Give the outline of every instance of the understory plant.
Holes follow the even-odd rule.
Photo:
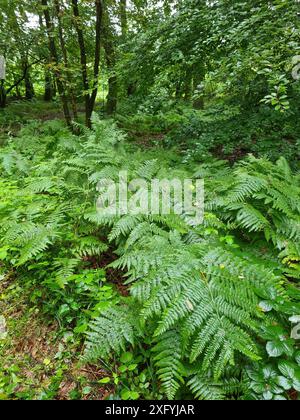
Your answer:
[[[37,132],[38,139],[28,152],[22,143],[22,137],[16,139],[1,151],[1,169],[5,176],[0,182],[1,207],[0,248],[1,270],[5,276],[11,273],[20,283],[30,276],[40,290],[41,296],[53,304],[58,317],[86,335],[84,361],[104,364],[117,363],[125,372],[112,370],[107,380],[118,388],[120,373],[124,384],[131,375],[123,355],[129,352],[139,359],[131,367],[142,380],[133,388],[115,392],[123,398],[153,397],[147,375],[154,375],[158,386],[157,395],[169,398],[228,399],[281,399],[296,398],[299,391],[299,356],[297,336],[291,337],[291,330],[300,313],[299,270],[299,212],[300,194],[299,175],[294,173],[283,158],[275,164],[265,159],[248,158],[233,168],[220,161],[198,167],[194,175],[187,166],[176,167],[159,153],[139,152],[126,142],[124,134],[110,122],[100,122],[95,117],[93,131],[85,130],[80,137],[73,136],[55,122],[40,128],[34,124],[27,127],[27,136]],[[203,224],[193,225],[186,215],[108,215],[96,210],[97,183],[106,177],[116,181],[121,170],[127,170],[129,180],[139,177],[150,183],[151,179],[202,177],[206,180],[206,210]],[[108,277],[103,269],[112,274]]]

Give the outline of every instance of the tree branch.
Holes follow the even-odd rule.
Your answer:
[[[8,94],[15,88],[26,78],[29,68],[36,64],[40,63],[42,60],[39,59],[32,63],[25,66],[23,71],[23,75],[11,86],[6,90],[6,95],[10,95]]]

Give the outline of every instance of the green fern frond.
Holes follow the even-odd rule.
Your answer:
[[[87,335],[87,340],[84,358],[87,361],[96,361],[101,358],[106,359],[110,357],[114,354],[125,350],[127,344],[134,345],[136,341],[136,339],[140,334],[138,317],[136,315],[136,309],[132,306],[123,305],[116,307],[110,308],[104,312],[101,316],[90,323],[90,329]]]
[[[76,242],[77,242],[73,250],[74,254],[80,256],[78,257],[95,256],[100,255],[108,250],[108,246],[95,237],[91,236],[87,236],[89,237],[78,238]]]
[[[236,219],[240,226],[250,231],[251,232],[255,231],[260,231],[268,228],[269,222],[263,214],[251,205],[247,203],[240,206]],[[233,206],[228,206],[229,210]]]
[[[187,385],[196,399],[201,400],[213,400],[217,401],[226,399],[226,397],[223,390],[222,383],[215,382],[210,378],[200,373],[195,375],[188,381]]]
[[[158,377],[162,383],[162,386],[169,400],[174,399],[178,390],[183,383],[184,385],[184,378],[183,378],[185,370],[181,362],[183,355],[180,336],[176,330],[171,330],[166,333],[160,338],[158,343],[154,346],[152,350],[155,354],[154,359]]]

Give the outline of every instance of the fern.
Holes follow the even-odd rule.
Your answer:
[[[78,238],[77,240],[78,244],[75,244],[74,253],[80,257],[95,256],[100,255],[108,250],[108,246],[104,243],[98,239],[92,236],[86,236],[88,237]]]
[[[118,307],[108,309],[103,313],[101,317],[91,322],[84,358],[85,360],[96,361],[100,358],[107,358],[115,352],[119,352],[125,349],[128,344],[134,345],[137,337],[140,335],[138,320],[133,306],[128,307],[128,306],[123,305]]]
[[[223,388],[222,383],[215,383],[208,377],[200,373],[195,375],[191,378],[187,384],[195,398],[199,400],[222,400],[226,399]]]
[[[8,249],[8,256],[3,263],[8,270],[13,266],[19,276],[29,271],[33,278],[60,291],[93,260],[109,249],[114,249],[118,258],[107,267],[125,271],[124,281],[128,286],[131,296],[127,298],[118,297],[116,303],[91,321],[86,341],[85,361],[114,358],[127,348],[147,344],[151,349],[151,361],[164,393],[171,400],[185,392],[192,393],[196,398],[218,400],[233,396],[238,398],[243,386],[243,378],[239,366],[253,365],[265,355],[260,327],[275,323],[288,323],[288,319],[299,309],[297,289],[286,279],[300,279],[300,176],[294,174],[285,160],[280,159],[275,165],[267,160],[251,157],[231,168],[223,162],[214,162],[200,166],[195,176],[206,176],[206,212],[202,226],[192,226],[185,215],[106,215],[95,209],[98,193],[96,186],[104,177],[117,181],[120,170],[127,170],[129,181],[139,176],[149,183],[154,176],[159,178],[186,177],[186,171],[180,167],[175,169],[156,153],[136,153],[133,158],[132,147],[127,151],[123,133],[109,122],[100,122],[95,115],[95,130],[82,130],[82,136],[75,139],[63,130],[61,139],[44,139],[29,156],[22,145],[10,146],[1,154],[3,162],[1,167],[10,181],[0,180],[1,247]],[[39,128],[35,125],[26,133],[30,137]],[[66,152],[71,150],[72,158],[66,159]],[[27,177],[20,177],[20,171],[26,172]],[[53,125],[48,131],[59,129]]]
[[[166,394],[169,399],[174,399],[175,396],[181,384],[184,384],[184,378],[183,378],[185,370],[182,363],[183,349],[180,336],[177,331],[171,330],[164,334],[160,339],[158,343],[154,346],[152,350],[155,354],[154,360],[157,371],[158,378],[161,380],[163,388]]]

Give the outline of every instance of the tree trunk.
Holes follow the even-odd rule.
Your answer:
[[[28,62],[24,62],[23,67],[23,68],[25,72],[24,85],[25,83],[25,96],[26,100],[32,100],[34,97],[35,96],[34,87],[31,79],[30,72],[28,69],[29,67]]]
[[[87,61],[87,57],[85,45],[84,36],[82,28],[82,24],[79,11],[78,2],[77,0],[72,0],[73,11],[74,17],[74,21],[77,34],[80,53],[81,68],[84,93],[85,103],[86,125],[87,127],[91,128],[90,111],[90,105],[89,84],[88,80]]]
[[[54,0],[56,11],[58,23],[59,36],[61,51],[62,51],[65,69],[69,95],[71,102],[74,119],[77,120],[78,116],[76,98],[74,91],[70,73],[69,65],[68,56],[67,50],[64,37],[63,28],[61,20],[61,9],[60,0]]]
[[[93,112],[97,96],[98,91],[99,71],[101,55],[101,38],[103,18],[103,7],[102,0],[95,0],[96,12],[96,35],[95,46],[94,69],[94,75],[93,88],[90,100],[90,111],[89,120],[90,120]]]
[[[117,78],[115,70],[116,62],[116,56],[115,52],[113,34],[109,13],[106,7],[104,13],[103,36],[104,34],[104,47],[107,65],[110,74],[108,82],[109,86],[109,91],[107,97],[107,105],[106,109],[108,115],[112,115],[116,112],[117,106],[117,101],[118,89]]]
[[[127,34],[128,25],[127,16],[127,0],[120,0],[120,21],[121,25],[122,37],[125,38]]]
[[[25,79],[25,96],[26,100],[32,100],[34,98],[35,94],[34,88],[33,84],[31,80],[30,74],[28,72],[28,76]]]
[[[192,94],[192,73],[191,69],[187,69],[185,78],[184,87],[184,96],[186,101],[189,102],[190,102]]]
[[[195,92],[199,86],[200,86],[203,81],[205,76],[205,72],[204,69],[201,69],[197,68],[194,73],[193,84],[193,91]],[[204,96],[200,94],[199,94],[193,102],[193,105],[194,109],[200,109],[198,110],[204,109]]]
[[[117,79],[116,75],[112,75],[109,79],[109,90],[107,98],[107,106],[106,111],[107,109],[107,114],[110,116],[115,114],[117,109],[117,98],[118,90]]]
[[[52,76],[50,70],[45,65],[44,72],[44,101],[48,102],[52,101],[52,100],[55,95],[55,84],[52,78]],[[39,15],[39,21],[40,31],[44,31],[45,27],[44,29],[43,17],[40,13]],[[51,61],[51,57],[49,57],[48,63],[49,65]]]
[[[18,100],[22,98],[22,96],[19,85],[17,85],[15,89],[16,91],[16,93]],[[16,83],[16,80],[14,80],[14,83]]]
[[[48,0],[42,0],[42,4],[44,8],[44,14],[48,36],[50,53],[51,53],[51,58],[56,68],[54,73],[55,75],[58,92],[61,98],[63,109],[64,114],[66,122],[69,127],[72,127],[72,121],[70,113],[69,108],[68,102],[66,94],[65,87],[62,81],[62,76],[58,66],[59,63],[57,50],[55,42],[55,38],[53,36],[53,24],[50,15],[48,5]]]
[[[53,101],[52,100],[54,96],[54,89],[53,82],[50,71],[46,68],[45,69],[45,81],[44,96],[44,100],[47,102]]]
[[[88,128],[92,127],[91,117],[93,112],[98,91],[99,69],[100,64],[101,42],[102,19],[103,13],[102,0],[95,0],[96,12],[96,37],[95,44],[94,67],[94,76],[91,95],[89,92],[90,88],[87,66],[87,56],[81,18],[78,5],[78,0],[72,0],[73,11],[75,27],[77,34],[80,53],[81,66],[83,87],[84,91],[85,102],[86,124]]]
[[[2,108],[2,109],[6,107],[6,93],[4,85],[4,80],[1,80],[0,85],[0,108]]]

